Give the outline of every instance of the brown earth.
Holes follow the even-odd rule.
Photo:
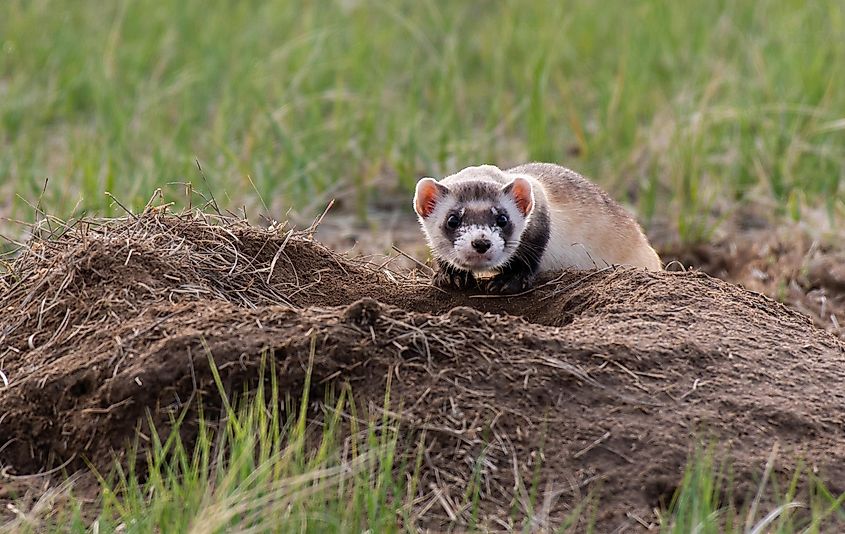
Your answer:
[[[733,467],[736,499],[741,500],[754,490],[774,443],[780,444],[776,472],[787,475],[797,459],[805,460],[834,493],[845,492],[845,344],[801,314],[764,296],[698,272],[646,272],[624,269],[562,273],[521,297],[500,297],[440,292],[421,279],[337,255],[302,234],[275,227],[264,231],[230,219],[211,224],[203,217],[177,217],[149,213],[139,218],[81,223],[57,238],[35,242],[0,280],[0,367],[10,384],[0,388],[0,479],[62,467],[83,467],[85,458],[103,467],[123,447],[148,409],[158,426],[200,394],[212,403],[214,388],[207,355],[211,353],[225,384],[236,391],[256,381],[262,352],[274,354],[280,386],[295,396],[302,388],[312,341],[316,340],[312,396],[319,400],[330,383],[349,382],[359,402],[381,406],[390,375],[391,399],[407,431],[426,429],[428,452],[420,492],[439,493],[437,508],[463,522],[470,513],[459,504],[477,458],[484,452],[482,507],[489,517],[506,517],[541,461],[541,522],[562,516],[593,489],[601,493],[596,519],[600,533],[625,525],[633,529],[655,521],[654,509],[668,503],[694,443],[716,440]]]
[[[677,242],[677,233],[665,224],[656,224],[648,234],[668,270],[696,269],[715,277],[763,294],[786,304],[813,319],[814,323],[845,340],[845,248],[845,233],[811,229],[808,224],[791,224],[762,215],[759,208],[748,207],[720,225],[720,236],[705,243],[687,244]],[[404,270],[415,268],[429,253],[416,220],[408,215],[401,198],[388,197],[388,202],[368,212],[369,221],[363,222],[352,213],[335,212],[320,225],[315,234],[317,240],[338,252]]]
[[[742,286],[753,291],[760,292],[787,304],[813,319],[815,324],[845,339],[845,251],[831,243],[834,239],[824,241],[813,238],[799,227],[770,228],[732,232],[729,237],[714,242],[688,246],[665,247],[661,252],[670,269],[692,266],[713,276]]]

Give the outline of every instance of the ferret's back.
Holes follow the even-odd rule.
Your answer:
[[[553,237],[545,258],[547,266],[557,267],[558,263],[565,266],[573,254],[572,243],[578,243],[608,263],[633,265],[655,270],[661,269],[661,264],[658,256],[650,245],[640,226],[631,213],[615,201],[602,189],[576,172],[556,164],[546,163],[528,163],[508,170],[507,173],[529,175],[541,184],[549,204]]]
[[[630,214],[610,197],[605,191],[575,171],[556,164],[548,163],[527,163],[508,170],[507,173],[526,174],[533,177],[541,183],[550,201],[558,205],[565,205],[570,204],[591,206],[595,209],[600,208],[631,219]]]

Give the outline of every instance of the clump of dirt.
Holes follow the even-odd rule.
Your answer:
[[[10,384],[0,388],[0,462],[8,475],[105,462],[123,448],[147,410],[159,426],[203,392],[214,392],[209,353],[226,385],[237,390],[256,382],[262,353],[274,355],[279,384],[294,396],[302,389],[312,343],[317,343],[311,381],[326,387],[334,382],[350,382],[359,401],[381,405],[391,375],[391,400],[409,432],[426,428],[428,443],[421,492],[436,492],[443,508],[464,492],[483,452],[482,507],[488,517],[508,516],[517,487],[530,481],[539,461],[545,514],[553,520],[572,508],[591,488],[600,487],[599,531],[653,520],[653,508],[667,503],[680,478],[692,442],[717,438],[732,462],[735,481],[751,483],[777,441],[782,459],[805,459],[834,492],[845,491],[845,344],[797,312],[766,297],[698,272],[647,272],[629,269],[563,272],[519,297],[440,292],[422,279],[337,255],[300,233],[280,227],[257,229],[237,220],[149,213],[135,218],[80,223],[59,237],[34,242],[0,280],[0,367]],[[470,511],[444,508],[460,522]]]

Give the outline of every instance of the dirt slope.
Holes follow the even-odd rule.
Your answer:
[[[812,464],[834,492],[845,491],[845,345],[802,315],[760,295],[695,272],[649,273],[623,269],[564,273],[525,295],[507,298],[444,293],[416,280],[340,257],[302,235],[280,229],[260,230],[234,220],[212,225],[203,218],[146,215],[136,219],[81,223],[58,239],[35,243],[0,281],[0,367],[11,383],[0,387],[0,463],[11,473],[37,472],[65,463],[82,467],[84,458],[105,463],[111,450],[120,451],[147,409],[159,423],[199,394],[213,392],[206,347],[210,351],[227,385],[238,390],[256,380],[261,352],[270,349],[278,364],[280,384],[294,394],[301,389],[312,338],[317,340],[314,383],[349,382],[360,401],[382,404],[388,374],[392,374],[391,396],[408,429],[427,428],[430,445],[422,492],[435,487],[460,497],[478,454],[487,447],[483,507],[491,516],[507,515],[517,473],[527,481],[541,457],[550,518],[563,514],[598,483],[601,491],[600,532],[634,521],[631,514],[650,522],[653,508],[671,496],[693,441],[718,439],[733,462],[740,498],[753,486],[775,441],[785,465],[800,457]]]

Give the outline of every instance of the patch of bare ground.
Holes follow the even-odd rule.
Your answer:
[[[746,208],[724,223],[719,237],[709,242],[692,244],[677,243],[675,231],[662,224],[653,228],[652,238],[668,270],[697,270],[768,296],[797,310],[811,318],[818,325],[845,340],[845,250],[842,246],[845,235],[826,235],[810,231],[807,224],[783,224],[759,214],[759,208]],[[393,204],[368,212],[369,221],[365,223],[352,214],[345,212],[335,213],[321,224],[315,235],[319,241],[335,251],[399,270],[415,269],[430,253],[416,221],[406,214],[397,198]]]
[[[483,453],[481,508],[490,522],[508,519],[512,501],[542,462],[538,522],[562,517],[591,490],[599,492],[598,532],[654,521],[653,508],[667,502],[680,479],[692,442],[716,440],[732,464],[738,500],[754,489],[773,444],[779,442],[782,473],[799,458],[809,463],[834,493],[845,490],[845,344],[803,315],[769,298],[699,272],[646,272],[624,268],[560,273],[522,296],[501,297],[437,291],[426,281],[333,253],[306,235],[281,228],[258,229],[238,220],[148,213],[137,218],[81,222],[58,237],[34,241],[0,280],[0,366],[10,384],[0,388],[0,461],[5,485],[16,475],[84,466],[84,458],[103,466],[121,452],[147,410],[163,429],[170,415],[200,397],[213,405],[215,392],[207,356],[211,354],[226,386],[238,391],[256,382],[262,353],[272,354],[281,388],[295,396],[302,390],[311,344],[316,341],[312,395],[316,401],[331,384],[349,382],[358,402],[380,406],[391,375],[391,402],[408,432],[425,429],[427,450],[420,496],[430,521],[451,516],[460,524],[471,512],[456,505]],[[181,429],[189,441],[193,426],[188,423]]]
[[[673,246],[664,248],[661,252],[670,269],[682,266],[695,268],[717,278],[740,285],[750,290],[764,294],[784,303],[810,317],[818,325],[845,340],[845,249],[835,247],[831,240],[821,240],[796,227],[745,230],[713,242],[689,246]]]

